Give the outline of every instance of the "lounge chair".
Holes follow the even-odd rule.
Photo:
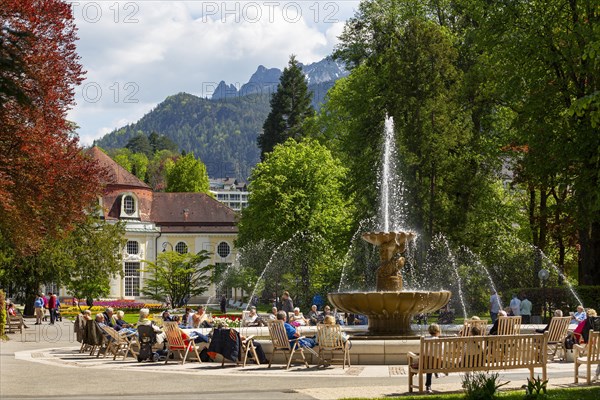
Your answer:
[[[309,365],[305,357],[304,353],[299,341],[304,338],[302,336],[290,341],[287,336],[283,321],[279,320],[269,321],[268,327],[273,347],[273,348],[269,363],[269,368],[270,368],[276,352],[280,352],[283,353],[287,362],[286,370],[290,368],[291,363],[295,355],[300,355],[301,358],[306,367],[309,368]]]
[[[175,353],[176,351],[181,359],[182,366],[185,362],[188,356],[191,353],[195,354],[196,358],[200,363],[202,362],[198,351],[199,346],[195,344],[193,339],[183,337],[183,332],[179,327],[177,322],[166,321],[163,326],[163,330],[166,334],[167,348],[167,356],[165,362],[167,365],[170,355]]]

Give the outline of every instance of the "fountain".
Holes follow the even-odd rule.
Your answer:
[[[412,333],[410,325],[413,315],[421,313],[428,313],[438,310],[447,304],[451,296],[451,291],[402,291],[402,278],[400,272],[406,262],[403,255],[406,251],[407,243],[415,237],[415,233],[395,230],[396,226],[390,227],[390,214],[402,212],[398,206],[404,205],[399,197],[400,190],[389,190],[402,186],[401,181],[395,176],[394,137],[393,122],[391,118],[386,118],[385,128],[385,137],[381,175],[381,213],[383,232],[367,232],[362,235],[363,240],[379,247],[380,255],[380,264],[377,270],[376,283],[376,291],[370,292],[341,292],[328,294],[329,302],[342,311],[359,314],[367,315],[369,322],[369,335],[408,335]]]

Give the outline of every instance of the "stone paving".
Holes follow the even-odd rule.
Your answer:
[[[406,394],[408,390],[406,365],[357,365],[344,369],[339,366],[332,366],[325,368],[294,366],[287,372],[281,364],[269,368],[252,364],[244,368],[236,367],[231,363],[222,368],[220,362],[208,363],[187,362],[183,365],[173,361],[167,364],[147,362],[139,363],[130,357],[124,362],[121,357],[113,362],[112,357],[98,358],[79,353],[79,344],[74,341],[71,322],[62,322],[52,327],[47,325],[36,326],[31,325],[22,336],[18,333],[8,335],[12,340],[0,344],[0,398],[35,398],[42,397],[99,398],[113,392],[127,398],[135,398],[141,394],[139,384],[143,382],[146,398],[234,398],[335,399],[353,397],[385,397]],[[547,367],[550,387],[573,386],[573,363],[552,362]],[[452,374],[434,380],[433,389],[437,392],[460,391],[461,374]],[[505,372],[500,371],[501,381],[511,381],[505,388],[519,388],[525,383],[529,374],[527,370],[512,370]],[[76,382],[86,382],[82,386]]]

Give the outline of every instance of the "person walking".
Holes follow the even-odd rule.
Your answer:
[[[293,302],[290,296],[288,291],[284,291],[282,296],[281,299],[282,306],[281,311],[285,311],[287,316],[286,321],[289,319],[289,314],[293,312],[294,308]]]
[[[226,314],[227,310],[226,308],[227,306],[227,299],[225,295],[222,295],[221,299],[220,300],[220,309],[221,313]]]
[[[511,314],[514,316],[518,316],[522,315],[520,313],[521,301],[518,297],[516,293],[513,296],[509,306],[511,310]]]
[[[531,322],[531,315],[532,305],[531,301],[529,301],[526,294],[522,294],[522,296],[523,300],[521,301],[520,308],[520,313],[522,317],[522,320],[524,324],[530,324]]]
[[[49,312],[50,316],[50,325],[54,324],[56,317],[55,310],[56,312],[56,295],[50,292],[49,294],[48,307]]]
[[[34,303],[34,307],[36,320],[35,325],[41,325],[44,314],[44,301],[43,296],[42,294],[38,294],[35,299]]]
[[[490,315],[492,323],[493,323],[497,320],[498,314],[500,310],[500,299],[496,291],[494,289],[490,298]]]

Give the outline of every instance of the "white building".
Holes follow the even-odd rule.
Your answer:
[[[228,206],[235,211],[240,211],[246,207],[247,207],[249,194],[246,183],[237,180],[233,178],[225,177],[227,178],[222,178],[210,179],[210,192],[214,194],[216,199],[220,202]]]

